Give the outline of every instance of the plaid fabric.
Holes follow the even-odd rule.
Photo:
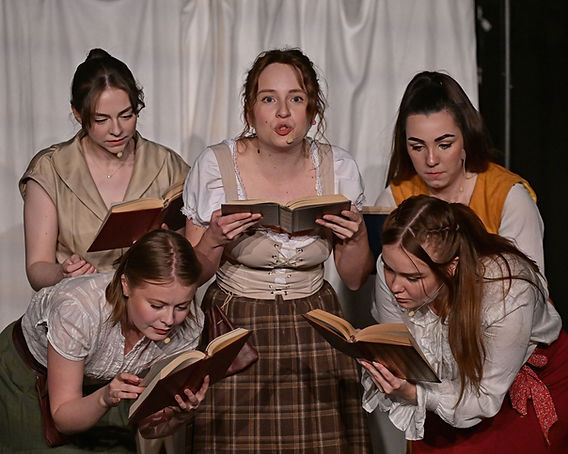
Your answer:
[[[224,309],[235,326],[242,326],[252,330],[251,342],[259,351],[259,361],[249,369],[212,386],[194,421],[193,428],[193,451],[189,442],[187,453],[263,453],[355,453],[370,452],[370,444],[361,403],[359,376],[354,363],[349,357],[333,350],[300,315],[317,308],[338,314],[342,314],[335,292],[327,282],[322,289],[311,297],[285,301],[278,295],[275,300],[257,300],[234,296]],[[205,295],[203,306],[214,304],[222,305],[228,296],[213,283]]]

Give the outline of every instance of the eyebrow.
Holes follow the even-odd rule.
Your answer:
[[[449,138],[453,138],[457,137],[453,134],[448,133],[434,139],[434,142],[439,142]],[[406,141],[412,141],[421,143],[425,143],[425,141],[421,139],[414,137],[410,137],[406,139],[408,140]]]
[[[381,261],[382,261],[384,267],[391,271],[395,272],[399,275],[409,278],[419,278],[419,279],[423,278],[423,273],[418,272],[412,273],[405,273],[396,271],[385,262],[383,257],[381,257]]]
[[[277,91],[273,89],[264,89],[258,91],[257,94],[258,95],[265,93],[274,93]],[[301,89],[293,89],[289,91],[288,90],[288,94],[296,93],[300,93],[304,94],[306,93],[305,90]]]
[[[122,115],[126,113],[131,110],[133,111],[133,110],[132,106],[129,106],[118,113],[118,116]],[[93,114],[96,116],[104,117],[108,117],[110,118],[111,116],[107,114],[96,112]]]

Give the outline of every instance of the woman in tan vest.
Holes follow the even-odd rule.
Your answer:
[[[64,278],[98,272],[112,272],[114,263],[126,250],[118,249],[95,252],[87,252],[111,204],[117,202],[162,196],[169,187],[184,180],[189,168],[182,158],[172,150],[143,138],[136,130],[138,115],[144,106],[143,93],[126,64],[101,49],[92,49],[85,61],[78,66],[74,75],[71,90],[71,107],[75,118],[81,126],[81,130],[71,139],[38,152],[31,161],[19,184],[24,201],[24,218],[27,274],[29,282],[35,290],[55,284]]]
[[[475,109],[462,88],[451,76],[437,72],[421,72],[414,77],[408,85],[401,101],[393,135],[392,154],[387,175],[387,186],[374,205],[394,208],[411,195],[425,194],[440,198],[449,202],[458,202],[469,206],[481,219],[488,230],[514,241],[519,248],[538,264],[540,271],[544,274],[543,232],[544,226],[536,204],[536,195],[528,183],[523,178],[492,162],[488,135],[479,112]]]
[[[315,307],[341,315],[341,308],[333,288],[325,281],[323,264],[332,251],[339,274],[349,288],[357,288],[365,279],[372,265],[366,230],[359,209],[365,203],[362,182],[356,163],[345,150],[307,138],[308,131],[318,121],[317,133],[323,129],[324,101],[312,62],[299,49],[270,50],[259,55],[248,73],[243,94],[245,129],[237,140],[228,140],[206,149],[195,162],[184,189],[184,211],[187,216],[186,235],[195,247],[204,268],[203,281],[216,274],[216,280],[207,290],[202,306],[222,305],[235,325],[252,329],[252,342],[258,351],[260,359],[252,367],[214,386],[201,412],[196,416],[193,452],[238,453],[263,452],[359,453],[370,450],[364,416],[357,398],[360,392],[356,367],[349,357],[333,350],[301,316]],[[299,197],[340,193],[352,201],[351,210],[343,211],[340,216],[324,215],[314,229],[296,235],[257,225],[260,215],[245,213],[221,216],[219,208],[226,201],[238,199],[269,199],[286,202]]]

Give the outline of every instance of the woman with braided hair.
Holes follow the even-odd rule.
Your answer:
[[[537,265],[505,238],[489,233],[471,209],[460,203],[449,203],[437,198],[421,195],[404,200],[386,219],[382,235],[383,250],[377,264],[376,301],[372,313],[380,323],[404,323],[439,376],[442,383],[414,383],[398,378],[378,362],[360,361],[365,368],[363,405],[368,412],[378,408],[389,413],[389,419],[414,443],[414,454],[425,452],[513,452],[517,453],[562,452],[568,443],[568,342],[559,314],[547,300],[548,294],[544,277],[539,273]]]

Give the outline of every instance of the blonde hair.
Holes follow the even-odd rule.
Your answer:
[[[135,243],[130,248],[120,259],[118,266],[112,280],[106,288],[106,300],[112,307],[112,312],[110,318],[111,322],[115,324],[119,322],[123,323],[127,322],[126,299],[123,293],[121,282],[121,275],[125,276],[129,285],[133,288],[139,287],[145,283],[168,283],[176,280],[186,287],[197,283],[201,272],[201,266],[190,243],[181,235],[169,230],[156,230],[145,235]],[[193,314],[195,310],[188,313]]]

